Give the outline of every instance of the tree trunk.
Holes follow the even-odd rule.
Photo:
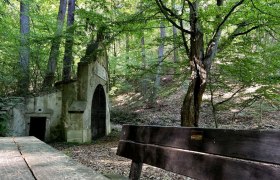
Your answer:
[[[42,87],[44,88],[48,88],[52,86],[54,82],[55,78],[55,72],[56,70],[59,53],[60,44],[61,42],[61,37],[63,29],[64,22],[67,4],[67,0],[60,0],[60,4],[59,9],[57,20],[57,29],[55,35],[55,36],[52,40],[51,50],[50,52],[47,69],[47,72],[44,79]]]
[[[174,26],[172,27],[173,31],[173,49],[174,47],[173,54],[173,62],[175,62],[175,64],[178,60],[178,48],[177,50],[178,46],[177,48],[177,42],[176,37],[177,39],[177,28]]]
[[[197,127],[199,118],[201,102],[202,102],[202,97],[206,87],[206,83],[207,73],[203,64],[204,52],[203,32],[202,31],[198,19],[197,20],[198,14],[198,2],[196,1],[190,5],[190,25],[192,33],[190,40],[190,60],[191,70],[192,74],[187,93],[184,99],[181,111],[181,126],[192,126]]]
[[[129,34],[127,33],[125,37],[125,41],[126,55],[126,60],[128,63],[130,58],[129,57],[130,46],[129,43]]]
[[[110,70],[113,69],[112,72],[108,73],[111,74],[112,79],[111,77],[111,83],[110,88],[115,86],[116,84],[117,77],[116,76],[116,64],[114,63],[113,67],[111,66]],[[114,39],[113,46],[113,51],[114,61],[116,61],[117,56],[116,47],[116,43]]]
[[[216,36],[213,40],[208,46],[204,56],[204,44],[203,33],[199,23],[198,17],[198,0],[193,3],[189,3],[190,13],[190,26],[192,31],[190,41],[190,56],[189,54],[190,60],[191,70],[192,74],[187,93],[184,99],[181,111],[181,126],[192,126],[197,127],[199,119],[201,103],[202,103],[202,98],[206,88],[207,82],[207,77],[210,71],[211,65],[212,65],[212,61],[216,54],[219,40],[221,35],[221,28],[216,32]],[[217,5],[220,6],[223,4],[223,0],[217,0]],[[219,15],[216,17],[220,19]]]
[[[178,60],[178,51],[177,47],[178,49],[177,44],[178,44],[177,41],[177,28],[174,26],[172,26],[173,36],[173,49],[174,47],[173,54],[173,61],[175,64]],[[174,12],[175,8],[175,0],[172,0],[172,9]]]
[[[212,37],[208,43],[204,43],[202,28],[200,26],[200,20],[198,8],[199,0],[187,1],[182,1],[188,5],[189,11],[189,16],[190,30],[184,28],[184,24],[185,20],[179,15],[168,8],[162,0],[155,0],[160,10],[169,22],[170,22],[181,31],[184,46],[187,54],[189,58],[191,69],[191,79],[187,93],[184,99],[183,104],[181,110],[181,126],[198,126],[199,115],[200,113],[200,108],[203,94],[206,88],[207,78],[211,68],[212,62],[217,52],[218,46],[220,40],[222,29],[225,24],[236,9],[238,7],[243,4],[246,0],[241,0],[234,4],[224,17],[221,13],[216,16],[217,27],[214,29]],[[225,0],[215,0],[216,4],[219,9],[222,6]],[[260,26],[256,26],[246,31],[245,30],[245,34],[259,27]],[[232,39],[237,36],[243,34],[233,34],[228,38]],[[187,41],[186,34],[190,35],[190,45]],[[204,53],[204,45],[206,45],[206,50]],[[219,10],[218,12],[224,12]]]
[[[81,62],[86,62],[95,61],[97,57],[98,50],[100,47],[100,46],[104,40],[105,36],[104,35],[105,30],[105,26],[101,26],[97,31],[96,39],[91,41],[90,44],[89,42],[86,48],[85,55],[81,58]]]
[[[140,90],[141,94],[144,98],[145,99],[149,98],[148,89],[149,83],[148,85],[149,79],[148,81],[149,75],[145,72],[147,68],[146,50],[145,45],[145,34],[143,30],[140,32],[141,36],[140,44],[141,46],[141,50],[142,68],[144,73],[142,79],[140,83]],[[144,11],[143,6],[144,1],[142,0],[140,0],[138,9],[140,12]],[[146,21],[145,22],[146,24]]]
[[[73,59],[72,53],[73,49],[74,39],[74,30],[73,26],[74,22],[75,2],[75,0],[68,0],[68,6],[67,25],[67,32],[65,46],[65,50],[63,62],[63,75],[62,80],[65,82],[69,81],[71,78],[71,71]]]
[[[147,67],[146,56],[145,44],[145,40],[144,33],[142,33],[141,42],[141,49],[142,65],[143,71],[145,71]],[[144,98],[148,97],[147,96],[148,82],[147,78],[148,78],[145,72],[144,73],[141,83],[141,93]]]
[[[30,80],[29,77],[29,64],[30,52],[29,35],[30,31],[29,14],[29,5],[27,1],[20,1],[20,42],[19,59],[20,69],[19,84],[19,88],[18,93],[22,95],[26,95],[28,92]]]
[[[159,46],[158,53],[158,58],[157,71],[153,88],[151,95],[149,99],[149,104],[150,106],[154,106],[156,102],[155,102],[157,98],[158,94],[158,90],[160,86],[161,72],[161,68],[163,60],[164,54],[164,41],[166,34],[165,30],[165,26],[161,21],[160,26],[160,41],[161,41]]]
[[[206,82],[201,84],[202,80],[200,77],[195,77],[193,78],[192,78],[189,84],[188,90],[186,95],[184,99],[181,111],[181,126],[194,127],[198,127],[198,123],[200,112],[200,108],[202,100],[202,97],[206,87]]]

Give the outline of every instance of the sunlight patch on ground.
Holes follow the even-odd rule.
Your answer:
[[[120,163],[120,161],[119,163],[120,159],[119,161],[104,159],[99,159],[101,160],[95,160],[95,162],[103,163],[108,164],[112,164],[119,165]],[[126,160],[122,161],[121,161],[121,164],[124,165],[129,165],[132,163],[129,161],[124,161]]]
[[[245,93],[253,93],[257,91],[258,89],[262,87],[261,85],[257,85],[255,86],[251,86],[253,87],[246,88]]]
[[[235,113],[239,112],[239,109],[237,109],[233,108],[235,109],[230,109],[231,112]]]
[[[246,90],[242,91],[245,93],[243,94],[250,94],[254,93],[263,86],[259,85],[254,85],[256,86],[252,86],[244,89]],[[218,97],[225,100],[226,99],[231,98],[236,90],[233,90],[235,91],[225,93]],[[206,94],[206,92],[203,96],[203,100],[207,100],[210,101],[211,99],[211,94]],[[248,96],[243,97],[241,99],[243,100],[247,100],[251,98]],[[236,96],[234,97],[238,97],[240,94],[240,93],[238,93],[234,95]],[[216,94],[215,96],[214,94],[214,98],[217,98]]]
[[[130,103],[133,99],[134,98],[140,96],[140,93],[126,93],[128,94],[123,94],[118,96],[115,98],[116,104],[115,106],[121,106],[128,103],[129,101]]]
[[[134,112],[138,113],[143,112],[146,110],[142,108],[135,110]]]
[[[203,95],[202,99],[205,100],[209,100],[210,102],[211,98],[211,95],[209,94],[205,94],[207,93],[203,94]]]

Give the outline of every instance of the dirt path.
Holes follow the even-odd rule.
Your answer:
[[[108,174],[116,174],[128,177],[130,168],[131,160],[120,157],[115,154],[118,142],[117,137],[110,139],[100,139],[97,143],[93,144],[76,145],[63,143],[56,143],[50,144],[54,147],[68,155],[74,159],[100,173],[105,175]],[[144,165],[142,170],[141,179],[164,180],[164,179],[168,180],[170,179],[179,180],[188,179],[183,176],[177,175],[176,174],[147,165]]]

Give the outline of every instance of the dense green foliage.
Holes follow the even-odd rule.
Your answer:
[[[189,77],[189,62],[183,46],[183,40],[179,32],[174,36],[172,24],[165,19],[154,1],[146,0],[133,1],[129,0],[81,0],[76,3],[73,55],[74,59],[72,77],[75,78],[76,65],[84,55],[87,44],[94,40],[99,29],[103,28],[105,33],[105,41],[109,58],[110,68],[110,91],[112,95],[125,92],[142,92],[142,85],[146,86],[146,93],[151,93],[154,85],[156,74],[161,74],[161,86],[163,87],[159,93],[163,93],[172,88],[171,83],[177,87]],[[279,17],[280,4],[279,0],[246,0],[241,7],[236,9],[233,14],[224,25],[218,53],[212,68],[211,81],[214,96],[219,98],[219,93],[235,92],[239,88],[257,86],[256,91],[248,93],[242,91],[245,96],[265,98],[274,103],[278,103],[280,99],[279,91],[280,67]],[[31,53],[30,62],[30,94],[39,92],[46,72],[51,43],[56,30],[56,23],[59,1],[29,0],[31,25],[30,40]],[[14,94],[17,89],[19,49],[19,2],[14,0],[0,1],[0,96],[6,96]],[[217,16],[226,16],[230,9],[239,0],[226,0],[224,8],[219,8],[215,5],[216,1],[201,0],[199,10],[205,38],[210,40],[213,35],[213,31],[218,25]],[[166,35],[164,39],[164,59],[158,72],[158,48],[162,41],[159,28],[162,21],[166,30]],[[58,64],[56,74],[56,81],[62,80],[62,63],[65,39],[68,35],[64,28]],[[164,0],[169,8],[175,10],[179,14],[183,7],[181,0]],[[189,13],[185,12],[183,18],[187,27],[188,25]],[[174,59],[174,49],[178,54],[178,59]]]

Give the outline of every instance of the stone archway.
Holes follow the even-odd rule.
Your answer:
[[[96,139],[102,137],[106,135],[106,99],[105,92],[103,86],[99,84],[96,88],[94,93],[93,96],[92,100],[91,117],[91,129],[92,139]]]

